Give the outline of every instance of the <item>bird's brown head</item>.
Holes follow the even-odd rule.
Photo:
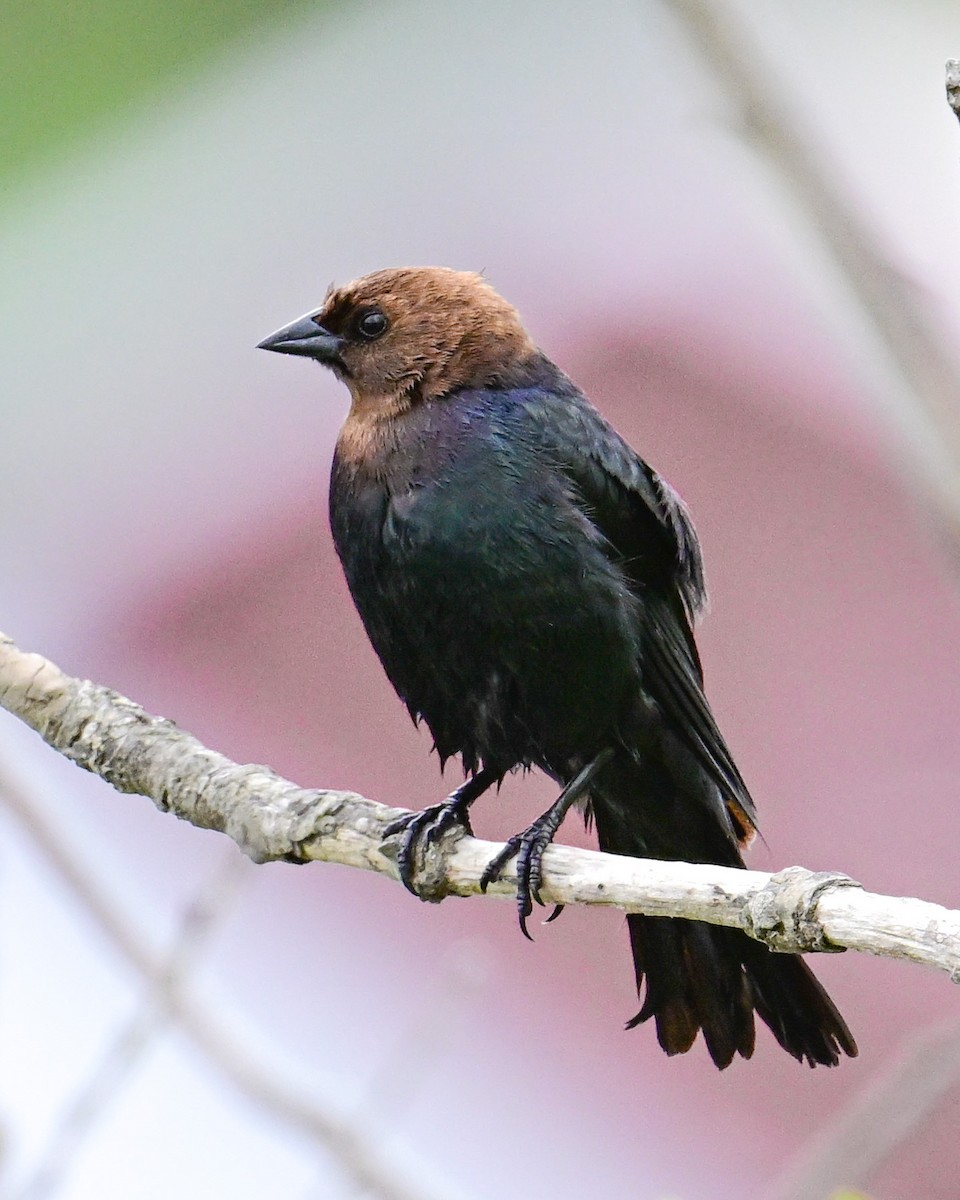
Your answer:
[[[382,270],[365,276],[345,286],[331,288],[320,310],[284,327],[260,343],[260,348],[311,357],[326,365],[348,384],[356,408],[372,407],[395,413],[420,402],[438,399],[460,388],[509,386],[516,371],[538,353],[515,310],[478,274],[436,267],[413,267]]]

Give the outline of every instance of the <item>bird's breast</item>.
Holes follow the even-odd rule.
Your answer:
[[[588,743],[615,720],[620,696],[629,684],[637,654],[636,600],[620,567],[606,553],[605,544],[563,476],[516,447],[487,438],[474,445],[467,439],[458,446],[433,443],[413,464],[406,453],[385,473],[337,456],[331,485],[331,525],[350,589],[369,636],[392,682],[412,710],[426,719],[443,754],[466,750],[487,761],[546,761],[554,739]]]

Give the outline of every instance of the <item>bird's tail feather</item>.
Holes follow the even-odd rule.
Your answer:
[[[713,1062],[722,1070],[737,1056],[752,1057],[755,1038],[754,1011],[769,1027],[782,1047],[796,1059],[815,1065],[838,1065],[841,1053],[855,1057],[858,1048],[841,1015],[806,963],[796,956],[776,954],[741,931],[693,921],[630,914],[628,923],[638,985],[643,992],[643,1005],[628,1028],[654,1017],[659,1043],[669,1055],[687,1052],[701,1030]]]
[[[795,1058],[813,1065],[838,1065],[841,1053],[856,1057],[857,1046],[840,1013],[805,962],[797,956],[775,953],[740,930],[688,920],[631,914],[627,918],[641,1008],[628,1029],[653,1017],[661,1047],[669,1055],[688,1052],[701,1030],[713,1062],[721,1069],[729,1065],[735,1056],[752,1057],[755,1038],[755,1012],[768,1026],[781,1046]],[[592,805],[601,849],[613,853],[647,856],[652,852],[637,830],[595,794]],[[725,857],[729,866],[737,856],[732,849]]]

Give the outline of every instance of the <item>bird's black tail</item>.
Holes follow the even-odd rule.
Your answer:
[[[712,1059],[721,1070],[738,1054],[747,1059],[754,1053],[755,1013],[767,1024],[782,1047],[795,1058],[813,1065],[838,1065],[841,1053],[854,1057],[858,1048],[841,1015],[808,966],[800,957],[772,952],[740,930],[687,920],[630,914],[627,918],[641,1008],[627,1028],[654,1018],[660,1047],[669,1055],[687,1052],[701,1030]],[[616,776],[593,792],[592,805],[601,849],[611,853],[680,860],[688,856],[682,852],[671,853],[665,839],[677,814],[660,812],[655,831],[637,826],[639,778],[635,778],[629,819],[621,789],[631,780]],[[727,865],[744,865],[726,835],[712,853],[697,854],[694,861],[715,861]],[[707,813],[685,814],[703,831]],[[645,814],[650,815],[650,805],[643,803]]]

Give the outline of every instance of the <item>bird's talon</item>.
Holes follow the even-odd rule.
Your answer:
[[[421,811],[406,813],[386,827],[382,836],[402,835],[402,840],[398,850],[396,860],[398,876],[405,887],[414,895],[420,896],[413,882],[415,868],[417,843],[421,842],[424,849],[436,843],[442,835],[455,825],[460,825],[467,834],[471,832],[470,824],[461,802],[455,793],[453,798],[444,803],[431,806]]]
[[[561,904],[555,904],[554,907],[553,912],[545,919],[544,924],[548,924],[552,922],[561,914],[564,909],[565,905]]]
[[[528,889],[523,881],[518,881],[517,905],[519,922],[522,934],[530,941],[534,940],[527,927],[527,918],[532,914],[533,908]]]
[[[390,824],[383,830],[383,839],[404,831],[420,814],[416,812],[410,812],[405,814]]]
[[[498,880],[507,864],[518,852],[520,848],[520,837],[513,837],[507,841],[504,847],[487,865],[480,879],[480,886],[481,892],[485,893],[489,884]]]
[[[538,905],[544,906],[540,891],[542,881],[541,860],[543,849],[537,846],[535,856],[531,855],[533,861],[529,863],[528,874],[528,884],[531,896]]]
[[[436,814],[434,818],[429,824],[424,835],[425,845],[429,846],[434,844],[451,828],[458,825],[463,834],[472,836],[472,827],[466,812],[462,812],[451,804],[437,806]]]
[[[549,838],[545,838],[540,830],[536,830],[532,837],[525,838],[522,850],[518,858],[517,869],[518,879],[522,879],[524,888],[528,896],[540,906],[544,905],[540,892],[542,881],[542,856],[549,843]]]

